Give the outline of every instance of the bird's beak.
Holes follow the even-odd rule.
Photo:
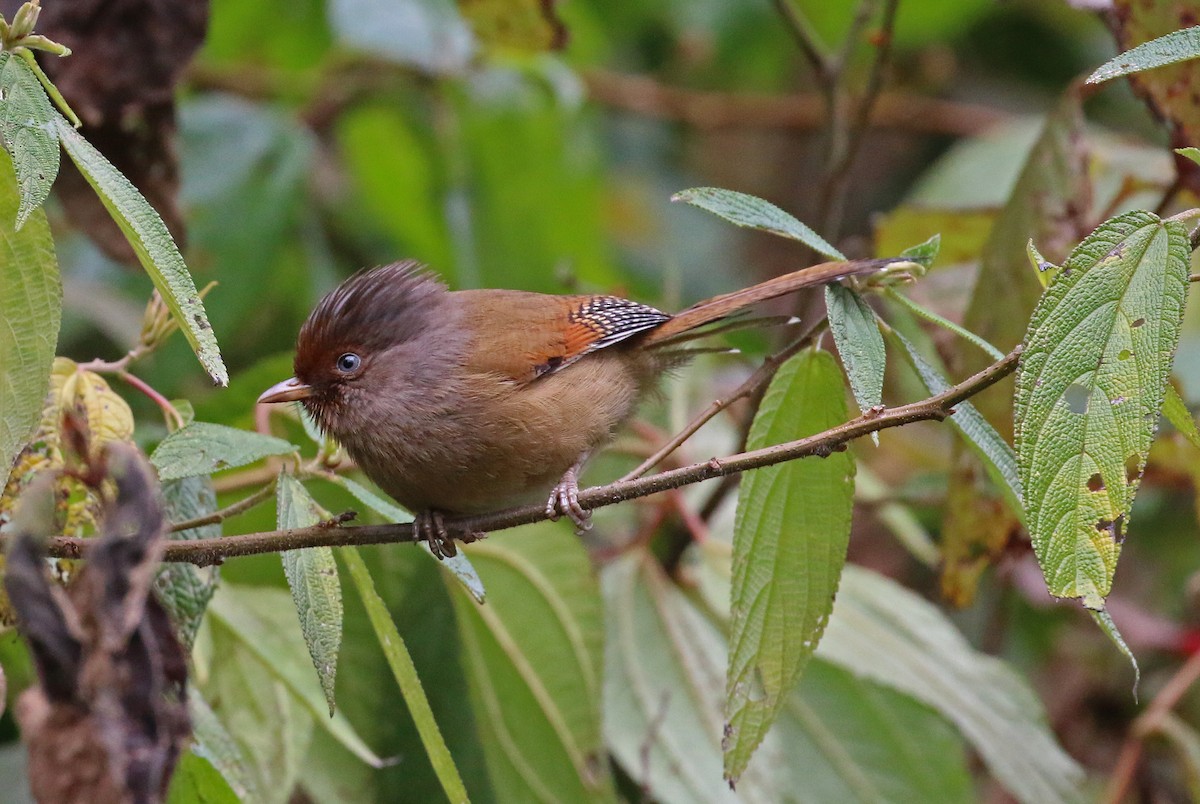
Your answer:
[[[296,401],[310,397],[314,390],[308,385],[295,378],[289,378],[271,387],[261,394],[257,401],[261,404],[269,404]]]

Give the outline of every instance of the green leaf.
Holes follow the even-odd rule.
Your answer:
[[[339,652],[342,638],[343,616],[342,593],[332,549],[327,546],[281,551],[280,556],[305,641],[332,716],[335,710],[335,684]],[[290,474],[284,473],[279,476],[277,488],[277,525],[280,530],[313,526],[328,519],[328,515],[308,493],[302,483]]]
[[[1175,153],[1185,157],[1195,163],[1200,164],[1200,148],[1192,147],[1187,147],[1174,149]]]
[[[188,690],[188,704],[193,733],[193,751],[207,760],[220,774],[226,783],[242,801],[254,802],[262,800],[244,754],[210,706],[194,685]]]
[[[1200,57],[1200,27],[1191,27],[1175,31],[1142,44],[1113,58],[1097,69],[1086,79],[1086,83],[1094,84],[1133,73]]]
[[[1168,382],[1166,389],[1162,412],[1163,416],[1195,447],[1200,448],[1200,433],[1195,420],[1186,404],[1174,386]]]
[[[207,606],[214,592],[219,575],[219,568],[215,566],[202,568],[185,562],[164,562],[154,585],[159,598],[167,609],[183,643],[190,648]],[[162,483],[162,494],[167,521],[178,522],[209,514],[217,510],[217,498],[210,479],[202,476],[192,476]],[[220,523],[213,524],[171,533],[167,537],[172,540],[190,540],[219,537],[222,533]]]
[[[1129,661],[1134,671],[1134,681],[1132,687],[1133,694],[1136,701],[1140,679],[1140,669],[1136,657],[1120,633],[1111,617],[1106,609],[1093,610],[1088,610],[1097,624],[1114,645]]]
[[[739,493],[734,538],[730,650],[726,692],[725,776],[731,780],[739,778],[804,669],[821,637],[836,592],[848,545],[853,499],[854,460],[846,450],[823,458],[809,458],[755,470],[743,477]],[[840,372],[832,354],[808,349],[784,363],[767,390],[749,434],[746,448],[755,449],[800,438],[845,422],[847,414]]]
[[[9,52],[0,52],[0,135],[14,163],[21,197],[15,219],[17,231],[21,229],[34,209],[43,204],[58,173],[60,158],[58,138],[52,121],[56,114],[40,83],[27,63],[21,58],[13,58]]]
[[[392,523],[406,523],[413,521],[413,516],[397,505],[390,502],[363,485],[343,475],[335,475],[327,479],[343,487],[362,503]],[[460,551],[457,555],[437,561],[427,543],[423,541],[419,543],[426,553],[442,567],[452,573],[477,602],[481,603],[485,602],[485,589],[476,571],[464,551]]]
[[[964,438],[965,442],[982,461],[986,472],[1003,494],[1014,512],[1022,512],[1021,482],[1015,452],[970,402],[962,402],[955,406],[955,412],[948,420]],[[902,348],[902,352],[914,368],[929,394],[934,395],[946,390],[952,386],[939,369],[928,361],[906,337],[893,330],[891,334]]]
[[[239,804],[242,800],[232,789],[221,773],[205,758],[199,755],[194,746],[183,753],[172,778],[167,796],[167,804]]]
[[[97,194],[104,206],[122,231],[173,315],[202,365],[216,383],[222,386],[228,385],[228,375],[201,300],[182,257],[162,219],[132,184],[64,119],[56,114],[53,123],[63,147]]]
[[[997,780],[1019,800],[1033,804],[1081,801],[1080,786],[1084,779],[1083,771],[1057,743],[1037,697],[1024,681],[1002,661],[976,651],[940,610],[914,593],[879,574],[847,565],[834,609],[817,655],[859,676],[893,688],[928,704],[957,726]]]
[[[13,227],[19,203],[16,181],[8,155],[0,152],[0,474],[6,479],[16,457],[38,424],[49,385],[49,378],[61,321],[62,288],[50,230],[44,212],[34,211],[27,225],[17,232]]]
[[[158,473],[161,481],[208,474],[224,469],[245,465],[268,456],[292,454],[298,447],[280,438],[212,423],[194,422],[170,434],[160,442],[149,458]]]
[[[845,256],[806,225],[770,202],[744,193],[711,187],[702,187],[681,191],[672,196],[672,201],[682,201],[713,213],[736,225],[767,232],[802,242],[817,252],[836,260],[846,260]]]
[[[346,748],[372,767],[382,767],[383,761],[367,747],[340,713],[329,718],[325,699],[311,672],[311,661],[304,640],[296,628],[291,597],[281,589],[224,583],[220,586],[211,603],[206,621],[228,632],[223,648],[216,650],[213,667],[219,667],[225,660],[224,649],[248,654],[264,666],[272,683],[277,681],[292,699]],[[261,722],[255,728],[263,730]]]
[[[856,291],[841,285],[827,285],[825,290],[830,329],[846,370],[857,403],[864,413],[881,404],[886,356],[882,335],[872,310]]]
[[[976,346],[994,360],[1004,359],[1004,353],[984,339],[963,327],[922,306],[893,288],[887,288],[885,292],[889,298],[905,307],[915,315],[952,333]]]
[[[488,604],[480,605],[461,593],[453,596],[473,707],[481,715],[478,722],[491,781],[498,801],[613,801],[614,795],[601,735],[601,679],[603,620],[601,595],[584,547],[565,529],[544,525],[505,533],[466,547],[489,592]]]
[[[412,716],[432,765],[447,797],[452,802],[466,802],[468,798],[465,787],[436,722],[410,654],[383,600],[376,590],[368,569],[355,547],[346,547],[340,552],[366,610],[373,629]]]
[[[1100,610],[1109,591],[1133,501],[1159,419],[1186,298],[1191,250],[1187,231],[1181,222],[1163,221],[1151,213],[1139,211],[1121,215],[1102,224],[1075,249],[1033,313],[1017,378],[1015,417],[1018,464],[1025,493],[1028,529],[1052,595],[1078,598],[1090,609]]]
[[[899,256],[928,267],[935,261],[939,253],[941,245],[941,233],[935,233],[925,241],[917,245],[904,249]]]
[[[606,607],[605,734],[610,749],[625,771],[641,785],[648,798],[670,804],[697,802],[771,802],[789,800],[801,789],[811,801],[970,801],[971,780],[961,739],[941,716],[909,697],[816,658],[796,690],[787,696],[774,728],[759,750],[762,755],[787,760],[753,762],[739,781],[736,794],[722,783],[721,729],[723,698],[721,675],[728,648],[719,627],[665,573],[650,553],[635,551],[604,567],[602,578]]]

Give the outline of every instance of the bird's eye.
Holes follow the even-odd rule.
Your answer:
[[[337,370],[343,373],[351,373],[357,370],[361,364],[361,359],[357,354],[351,353],[345,353],[338,358],[336,362]]]

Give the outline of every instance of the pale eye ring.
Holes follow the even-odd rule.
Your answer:
[[[344,353],[336,360],[336,367],[339,372],[346,373],[352,373],[361,367],[361,359],[357,354],[351,353]]]

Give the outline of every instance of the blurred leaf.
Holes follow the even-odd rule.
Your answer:
[[[826,285],[825,294],[829,323],[838,352],[841,357],[857,403],[864,413],[882,403],[882,393],[886,361],[886,355],[882,335],[872,310],[857,292],[840,284]],[[877,446],[878,436],[873,434]]]
[[[882,257],[901,253],[910,243],[920,238],[940,235],[939,253],[943,266],[976,261],[996,218],[995,212],[987,210],[965,210],[920,206],[905,204],[879,216],[874,226],[875,254]]]
[[[1200,57],[1200,27],[1188,27],[1162,36],[1139,45],[1117,56],[1095,70],[1087,79],[1086,83],[1093,84],[1141,71]]]
[[[475,41],[470,28],[459,12],[453,0],[394,0],[387,2],[372,0],[331,0],[327,6],[331,28],[343,44],[398,63],[410,65],[426,72],[439,75],[459,73],[465,69],[475,50]]]
[[[399,252],[424,262],[440,271],[449,270],[452,265],[452,251],[446,219],[441,177],[438,173],[439,159],[430,142],[417,131],[404,113],[393,105],[378,104],[357,107],[338,117],[336,133],[339,150],[353,188],[352,204],[360,205],[368,218],[387,235]]]
[[[555,4],[546,0],[458,0],[458,5],[482,45],[489,49],[527,51],[559,50],[566,44],[567,31],[556,13]]]
[[[622,766],[653,800],[664,802],[769,802],[786,800],[800,790],[812,801],[969,801],[970,781],[960,740],[947,723],[921,703],[815,659],[796,691],[788,695],[775,726],[733,793],[721,780],[722,669],[728,648],[720,631],[666,575],[651,556],[638,550],[605,567],[602,578],[608,626],[605,683],[605,731],[608,744]],[[919,745],[907,737],[921,734]]]
[[[600,731],[603,617],[601,596],[586,553],[578,540],[563,529],[543,525],[511,532],[466,547],[488,590],[489,601],[481,606],[462,594],[453,595],[473,706],[481,714],[479,727],[496,800],[611,801],[614,797]]]
[[[244,588],[236,591],[228,584],[223,584],[214,599],[198,644],[206,645],[209,654],[206,662],[198,662],[196,682],[205,699],[213,702],[215,713],[243,762],[246,783],[263,804],[284,804],[289,801],[317,718],[324,719],[324,704],[316,685],[312,684],[312,697],[319,701],[319,709],[313,712],[289,685],[282,673],[282,665],[309,665],[301,639],[296,633],[293,649],[284,653],[266,652],[221,615],[222,601],[231,600],[238,606],[246,597]],[[289,597],[281,590],[271,590],[273,600],[293,621],[278,626],[296,632]],[[248,616],[239,609],[237,617]]]
[[[1194,727],[1173,712],[1166,712],[1157,724],[1157,733],[1165,738],[1174,750],[1184,770],[1187,783],[1188,793],[1193,800],[1200,800],[1200,735]]]
[[[239,804],[243,800],[236,795],[221,773],[206,759],[197,754],[194,747],[185,751],[179,762],[171,781],[167,796],[167,804]]]
[[[51,234],[44,212],[34,210],[26,227],[17,232],[14,228],[19,201],[16,181],[8,156],[0,153],[0,468],[5,480],[16,457],[39,422],[45,398],[61,320],[62,290]]]
[[[226,783],[242,801],[251,802],[262,801],[262,796],[254,785],[246,759],[239,747],[210,706],[194,686],[189,689],[188,707],[193,729],[193,751],[207,760],[220,774]]]
[[[1016,458],[1012,448],[976,409],[971,402],[964,401],[954,406],[956,411],[948,420],[964,438],[966,443],[981,460],[988,474],[1003,494],[1013,512],[1024,511],[1021,502],[1021,487]],[[892,335],[930,395],[935,395],[948,389],[952,386],[939,368],[930,363],[914,346],[911,342],[897,331],[893,330]]]
[[[1187,147],[1174,149],[1175,153],[1185,157],[1200,166],[1200,148],[1192,147]]]
[[[1086,607],[1099,610],[1108,594],[1132,504],[1158,422],[1187,294],[1190,246],[1185,226],[1145,212],[1133,212],[1111,219],[1100,226],[1073,251],[1032,317],[1018,374],[1015,419],[1018,463],[1025,491],[1029,532],[1052,595],[1081,598]]]
[[[941,236],[940,232],[936,232],[917,245],[904,248],[899,254],[899,256],[913,261],[927,268],[935,262],[941,249]]]
[[[682,201],[713,213],[738,226],[755,229],[799,241],[821,254],[837,260],[846,260],[845,256],[806,225],[773,204],[757,197],[734,191],[709,187],[701,187],[681,191],[672,196],[672,201]]]
[[[853,501],[854,460],[845,450],[823,458],[804,459],[755,470],[742,477],[735,526],[729,661],[726,694],[725,776],[731,780],[739,778],[803,671],[820,639],[836,593],[848,543]],[[746,442],[747,449],[756,449],[812,435],[844,422],[847,418],[841,374],[832,354],[808,349],[787,361],[774,377],[760,405]]]
[[[327,479],[346,489],[358,500],[382,516],[390,523],[406,523],[413,521],[413,516],[397,505],[390,502],[356,481],[343,475],[334,475]],[[478,603],[483,603],[485,599],[485,589],[475,569],[464,552],[460,551],[457,555],[443,559],[437,563],[453,574]],[[419,544],[431,558],[436,561],[427,543],[423,541]]]
[[[332,38],[326,19],[325,3],[320,0],[259,0],[251,4],[238,0],[212,0],[208,30],[200,57],[203,62],[243,65],[249,60],[253,65],[295,71],[316,67],[327,56]],[[302,82],[297,82],[297,91],[304,88]]]
[[[1162,414],[1193,446],[1200,448],[1200,431],[1193,416],[1174,385],[1168,382],[1166,386]]]
[[[248,464],[268,456],[292,454],[299,448],[282,439],[258,433],[206,422],[194,422],[168,435],[161,441],[149,458],[158,472],[160,480],[165,481],[196,475],[206,475],[219,470]]]
[[[1082,800],[1083,771],[1056,742],[1037,697],[1024,681],[1002,661],[976,651],[936,607],[882,575],[847,565],[828,626],[817,656],[843,667],[855,675],[894,688],[928,704],[955,724],[975,749],[996,779],[1020,801],[1036,804]]]
[[[217,385],[228,385],[228,377],[216,340],[191,276],[162,219],[130,183],[93,147],[59,115],[54,120],[57,133],[65,150],[99,196],[105,207],[127,237],[137,256],[175,318],[197,357]]]
[[[281,589],[240,586],[227,583],[220,586],[210,605],[207,621],[226,632],[228,650],[243,653],[261,663],[267,675],[266,691],[277,687],[345,747],[372,767],[381,767],[383,761],[367,747],[340,713],[329,718],[326,702],[311,673],[311,661],[303,638],[296,627],[290,597]],[[214,669],[228,661],[223,650],[214,649]],[[224,716],[226,711],[223,705],[219,712]],[[256,729],[263,731],[261,720]],[[275,729],[266,729],[272,735]]]
[[[174,622],[183,644],[189,648],[192,644],[206,608],[215,590],[219,572],[218,566],[200,567],[184,562],[163,562],[154,586],[158,596]],[[217,498],[210,479],[203,476],[195,476],[164,482],[162,486],[165,516],[168,522],[181,522],[209,514],[217,510]],[[215,523],[208,525],[168,534],[168,538],[174,540],[189,540],[220,537],[222,525]]]
[[[0,134],[15,166],[21,199],[15,218],[17,231],[21,229],[31,213],[45,201],[58,172],[60,156],[58,140],[53,123],[55,112],[38,79],[23,58],[11,56],[10,52],[0,52]]]
[[[280,556],[305,641],[332,716],[335,710],[335,684],[342,633],[343,610],[341,589],[332,549],[327,546],[281,551]],[[313,526],[329,518],[328,514],[308,493],[303,484],[291,474],[281,472],[277,487],[277,526],[280,530]]]
[[[368,568],[354,547],[347,547],[340,551],[369,617],[377,638],[416,725],[429,758],[447,797],[452,802],[466,802],[468,798],[465,787],[436,722],[410,654],[383,600],[376,591]]]

